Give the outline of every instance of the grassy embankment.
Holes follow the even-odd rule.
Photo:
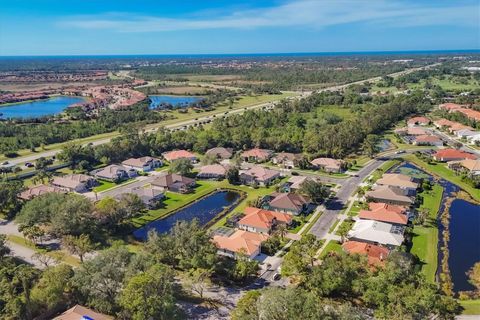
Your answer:
[[[437,269],[438,263],[437,259],[438,255],[438,235],[439,233],[436,219],[441,205],[443,189],[440,185],[433,185],[432,190],[426,190],[421,193],[423,201],[418,210],[422,210],[427,209],[429,213],[427,220],[424,226],[418,225],[414,226],[411,253],[417,255],[422,264],[422,272],[429,282],[435,282],[435,274]]]

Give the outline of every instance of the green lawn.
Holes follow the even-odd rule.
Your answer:
[[[362,205],[359,201],[355,201],[350,210],[347,214],[348,216],[353,217],[357,216],[362,209]]]
[[[457,185],[471,195],[473,199],[480,202],[480,189],[477,189],[462,180],[461,176],[456,175],[454,172],[446,167],[446,164],[441,163],[429,164],[414,155],[405,155],[404,159],[412,162],[420,167],[429,173],[439,176]]]
[[[464,309],[462,313],[462,314],[467,315],[480,315],[480,299],[475,299],[477,300],[460,300],[459,302],[460,304]]]
[[[400,163],[400,160],[396,159],[391,159],[393,160],[389,160],[382,164],[378,169],[373,172],[371,176],[366,178],[366,181],[374,182],[381,178],[384,173],[394,166]]]
[[[320,259],[324,258],[328,253],[333,252],[340,253],[344,250],[343,249],[340,243],[336,241],[332,240],[330,240],[322,252],[320,256]]]
[[[130,179],[123,181],[119,183],[112,182],[104,180],[98,179],[99,185],[93,188],[93,191],[96,192],[100,192],[105,191],[118,186],[132,183],[136,181],[137,180],[131,179]]]
[[[429,210],[429,216],[426,226],[415,226],[413,230],[413,235],[411,253],[417,255],[422,264],[422,270],[428,281],[434,282],[438,263],[437,259],[438,255],[438,250],[437,246],[438,242],[438,228],[436,222],[436,218],[441,204],[443,189],[440,185],[434,185],[431,191],[425,191],[421,194],[423,197],[423,202],[419,210],[425,208]]]
[[[336,220],[332,226],[330,227],[329,232],[330,233],[332,233],[335,229],[335,228],[340,221],[341,220],[337,219]]]
[[[316,217],[312,219],[312,217],[308,223],[308,225],[304,230],[302,234],[308,234],[310,230],[319,218],[321,217],[322,213],[323,212],[319,212]]]

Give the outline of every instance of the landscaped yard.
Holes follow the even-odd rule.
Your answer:
[[[100,192],[105,191],[118,186],[127,184],[135,182],[135,180],[134,179],[130,179],[123,181],[119,183],[112,182],[104,180],[98,179],[99,185],[93,188],[93,191],[96,192]]]
[[[366,181],[372,182],[372,183],[376,181],[381,178],[384,173],[394,166],[400,163],[400,160],[396,159],[392,159],[387,161],[383,164],[378,169],[373,172],[371,176],[366,178]]]
[[[414,155],[407,155],[403,158],[417,165],[424,170],[431,174],[438,176],[447,180],[457,185],[463,189],[471,195],[474,200],[480,201],[480,189],[476,189],[472,186],[462,180],[461,176],[457,175],[451,170],[447,168],[445,164],[437,163],[433,164],[429,164]]]
[[[341,236],[343,232],[343,234],[345,234],[349,231],[350,231],[353,226],[355,222],[353,220],[345,219],[338,228],[335,234]]]
[[[475,299],[477,300],[460,300],[459,302],[460,304],[464,309],[462,313],[462,314],[467,315],[480,315],[480,299]]]
[[[320,259],[324,258],[325,256],[331,252],[341,253],[343,249],[341,245],[338,241],[332,240],[330,240],[322,252],[320,256]]]
[[[330,227],[329,232],[330,233],[332,233],[335,229],[337,225],[340,221],[339,219],[336,219],[333,225]]]
[[[357,216],[362,209],[362,205],[359,201],[355,201],[350,210],[347,214],[348,216],[352,217]]]
[[[414,227],[411,253],[417,255],[422,264],[422,270],[428,281],[434,282],[438,263],[437,259],[438,255],[438,250],[437,246],[438,242],[438,228],[436,222],[436,218],[441,204],[443,189],[440,185],[433,185],[432,190],[422,192],[423,202],[419,209],[419,210],[426,209],[430,210],[428,220],[425,226],[418,225]]]

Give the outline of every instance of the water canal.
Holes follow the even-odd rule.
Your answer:
[[[455,292],[471,290],[475,288],[468,281],[468,277],[466,273],[475,263],[480,261],[480,205],[475,204],[462,199],[455,198],[452,202],[449,209],[450,217],[449,229],[450,233],[448,244],[449,255],[448,264]],[[439,213],[445,210],[447,199],[456,197],[457,193],[461,190],[458,186],[444,179],[435,180],[432,176],[410,163],[403,163],[399,166],[391,169],[392,172],[406,174],[416,178],[428,179],[435,183],[440,184],[444,190],[441,207]],[[439,247],[443,244],[442,233],[443,228],[439,216],[437,220],[439,226]],[[439,249],[438,265],[441,266],[442,253]]]
[[[237,200],[241,197],[239,193],[231,191],[217,191],[172,214],[166,217],[149,223],[143,227],[138,229],[133,233],[135,237],[142,240],[146,240],[147,238],[148,231],[152,229],[160,233],[165,233],[171,230],[171,228],[175,225],[177,221],[190,221],[197,218],[201,225],[205,225],[226,209],[236,204]]]

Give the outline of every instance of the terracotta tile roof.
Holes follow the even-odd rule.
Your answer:
[[[210,165],[207,165],[200,167],[200,171],[199,171],[198,175],[225,175],[228,169],[228,167],[220,164],[214,164]]]
[[[453,132],[466,129],[473,130],[475,130],[472,127],[464,125],[460,123],[455,123],[449,127],[449,131]]]
[[[388,186],[379,186],[374,189],[366,193],[366,197],[369,198],[383,200],[387,200],[400,202],[412,204],[415,201],[409,197],[394,191],[393,189]]]
[[[265,168],[261,166],[254,166],[247,170],[243,173],[243,174],[256,177],[259,181],[267,181],[280,174],[278,171]]]
[[[274,220],[287,224],[289,224],[293,221],[291,215],[283,213],[261,209],[253,207],[248,207],[244,209],[245,216],[237,223],[244,225],[261,228],[270,229],[272,226]]]
[[[374,220],[379,221],[397,224],[401,224],[405,225],[408,223],[408,219],[405,208],[401,206],[397,206],[391,205],[384,203],[375,203],[371,202],[373,203],[369,203],[369,210],[360,210],[358,217],[362,219]]]
[[[230,158],[233,154],[233,150],[232,148],[216,147],[206,151],[205,155],[210,155],[221,158],[226,159]]]
[[[192,153],[188,151],[184,150],[174,150],[176,151],[171,151],[163,154],[163,156],[166,160],[170,161],[177,160],[183,158],[187,158],[192,159],[197,157]]]
[[[289,161],[300,160],[303,156],[302,154],[296,153],[292,153],[282,152],[277,154],[276,154],[273,158],[277,160],[277,162]]]
[[[294,193],[281,193],[277,195],[269,202],[269,205],[275,208],[279,208],[286,209],[295,210],[297,211],[302,209],[304,205],[308,204],[309,200],[301,195]]]
[[[421,135],[425,135],[429,133],[424,129],[422,128],[413,127],[409,127],[407,130],[407,134],[410,135],[416,135],[414,136]]]
[[[415,188],[415,190],[418,186],[418,183],[414,182],[412,178],[410,176],[402,174],[383,174],[383,176],[376,182],[378,185],[382,185],[393,186],[403,188]]]
[[[313,160],[312,159],[311,164],[315,166],[320,166],[330,168],[338,169],[341,167],[342,161],[337,159],[329,158],[317,158]]]
[[[434,154],[434,158],[439,161],[458,160],[460,160],[469,159],[474,160],[478,158],[473,154],[454,149],[442,149],[438,151]]]
[[[176,183],[180,183],[185,185],[189,185],[196,181],[195,180],[187,177],[182,176],[177,174],[171,173],[172,174],[168,174],[161,176],[157,177],[156,179],[151,182],[152,185],[161,187],[168,188],[175,184]]]
[[[385,261],[389,254],[390,250],[384,247],[367,243],[356,241],[346,241],[342,246],[345,251],[350,254],[357,254],[366,255],[370,265],[384,265]]]
[[[464,167],[470,171],[480,171],[480,160],[466,159],[467,160],[460,161],[459,164]]]
[[[256,233],[242,230],[238,230],[228,237],[216,235],[213,237],[213,241],[217,247],[217,248],[227,250],[233,252],[238,253],[242,250],[245,250],[245,253],[250,256],[259,250],[262,242],[268,239],[268,236],[260,233]]]
[[[65,193],[62,189],[54,186],[49,186],[41,184],[36,186],[31,187],[24,191],[19,194],[18,197],[25,200],[29,200],[35,197],[45,194],[54,192],[59,193]]]
[[[455,124],[457,123],[446,119],[442,119],[435,121],[434,120],[434,124],[440,127],[446,126],[444,127],[450,127]]]
[[[273,153],[273,151],[267,149],[263,149],[255,148],[243,152],[241,156],[245,158],[249,157],[253,157],[263,159],[268,159]]]
[[[60,315],[52,319],[55,320],[80,320],[87,319],[83,317],[85,316],[95,320],[113,320],[114,318],[110,316],[104,314],[98,313],[92,310],[82,306],[78,305],[77,305],[69,309]]]
[[[433,135],[420,135],[415,138],[415,141],[418,143],[435,143],[443,141],[438,137]]]
[[[159,160],[159,159],[148,156],[144,156],[146,157],[136,158],[131,158],[126,160],[122,162],[123,165],[135,167],[142,167],[150,162],[154,161],[155,160]]]
[[[459,112],[463,114],[468,117],[468,118],[476,121],[480,121],[480,112],[472,109],[464,108],[458,108],[460,109],[456,109],[455,112]]]
[[[450,110],[448,111],[457,109],[462,108],[462,105],[461,105],[454,103],[446,103],[444,104],[440,104],[439,107],[441,109]]]
[[[424,117],[413,117],[408,120],[408,124],[426,124],[430,123],[430,120],[428,118]]]
[[[94,179],[92,177],[87,175],[81,174],[71,174],[59,177],[55,177],[52,182],[52,184],[63,187],[70,188],[75,188],[79,185],[83,183],[86,183],[92,179]]]

